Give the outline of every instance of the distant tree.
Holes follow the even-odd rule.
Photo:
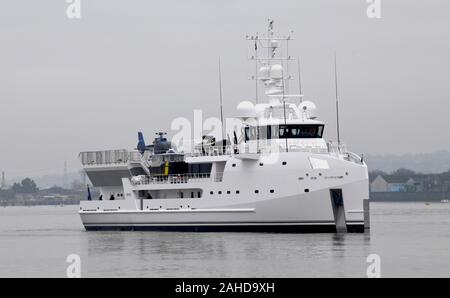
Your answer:
[[[11,190],[15,193],[21,193],[22,189],[22,187],[20,183],[14,183],[11,188]]]
[[[21,183],[14,183],[12,187],[11,188],[14,193],[37,193],[39,189],[38,188],[36,184],[33,180],[29,178],[26,178],[22,180]]]
[[[408,169],[403,168],[399,168],[391,173],[391,175],[400,176],[412,176],[416,175],[416,172],[413,171]]]
[[[376,177],[380,175],[384,177],[388,175],[387,173],[381,170],[374,170],[369,172],[369,177],[370,181],[373,181]]]
[[[376,169],[369,172],[369,173],[373,175],[387,175],[387,173],[381,170]]]
[[[14,193],[12,189],[1,189],[0,192],[0,199],[10,199],[14,198]]]

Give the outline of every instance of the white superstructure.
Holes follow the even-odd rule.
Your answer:
[[[288,83],[291,78],[287,70],[291,59],[287,50],[281,55],[282,43],[288,43],[291,37],[276,37],[273,33],[273,21],[269,21],[267,34],[246,37],[255,45],[255,54],[251,58],[255,63],[257,73],[254,77],[258,94],[258,82],[265,92],[257,95],[256,104],[246,100],[237,105],[236,118],[240,124],[239,130],[226,131],[227,140],[216,141],[213,137],[205,137],[194,145],[189,152],[176,148],[161,132],[152,145],[146,146],[141,133],[137,150],[117,150],[80,153],[80,159],[88,176],[93,184],[101,193],[100,197],[80,202],[79,214],[86,230],[112,229],[129,230],[186,230],[201,231],[205,230],[262,231],[362,231],[368,227],[368,206],[369,191],[367,167],[361,157],[346,150],[343,144],[327,142],[322,138],[325,124],[318,120],[314,103],[302,100],[302,95],[288,94]]]

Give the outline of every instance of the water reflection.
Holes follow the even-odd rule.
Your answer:
[[[396,204],[382,204],[372,210],[372,229],[367,233],[332,234],[208,233],[146,232],[87,232],[82,229],[76,208],[5,208],[0,219],[0,276],[24,274],[31,276],[65,276],[66,258],[69,253],[81,254],[82,262],[82,275],[86,277],[137,277],[141,276],[152,277],[292,277],[311,276],[334,277],[349,276],[364,277],[367,267],[366,258],[371,252],[382,256],[383,276],[448,276],[450,266],[449,243],[450,205]]]

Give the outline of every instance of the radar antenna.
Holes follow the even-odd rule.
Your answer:
[[[340,134],[339,115],[339,109],[338,90],[338,84],[337,65],[337,61],[336,52],[334,52],[334,65],[335,83],[335,91],[336,109],[336,113],[337,135],[338,149],[339,151],[340,139]]]
[[[224,130],[223,111],[223,106],[222,89],[222,85],[221,68],[221,64],[220,55],[219,58],[218,64],[219,80],[219,92],[220,106],[220,110],[221,126],[222,140],[224,140]]]
[[[254,49],[255,53],[249,59],[255,61],[255,74],[249,78],[256,81],[255,86],[256,104],[260,101],[258,81],[262,81],[264,88],[264,92],[265,96],[278,97],[280,100],[283,93],[288,91],[288,80],[292,79],[288,72],[289,70],[289,62],[293,60],[289,54],[289,41],[292,40],[291,35],[292,31],[291,30],[287,36],[278,36],[274,34],[274,22],[272,19],[268,19],[268,27],[266,35],[257,33],[251,36],[247,35],[246,39],[250,41],[254,44]],[[286,46],[286,50],[284,54],[279,49],[281,48],[282,44]],[[267,51],[266,55],[261,54],[260,48]],[[300,95],[290,95],[291,97]],[[286,71],[283,70],[284,67]]]

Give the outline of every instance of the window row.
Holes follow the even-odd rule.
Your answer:
[[[269,191],[270,193],[274,193],[275,192],[274,189],[270,189]],[[220,191],[217,191],[217,194],[221,195],[224,192]],[[254,190],[254,193],[257,194],[259,193],[259,190]],[[238,190],[235,191],[236,194],[240,194],[240,191]],[[214,195],[214,191],[210,191],[210,195]],[[226,194],[231,194],[231,191],[226,191]]]
[[[273,139],[296,138],[322,138],[324,127],[324,125],[320,124],[310,124],[306,125],[302,124],[288,124],[290,125],[256,126],[248,126],[244,128],[244,133],[245,141],[255,140],[260,139]]]

